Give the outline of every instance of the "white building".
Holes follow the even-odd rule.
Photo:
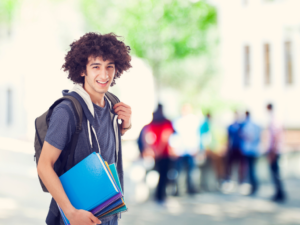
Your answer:
[[[69,89],[71,83],[66,79],[66,75],[60,69],[63,62],[64,54],[63,49],[65,39],[73,39],[72,35],[79,35],[81,26],[77,19],[77,29],[68,25],[67,21],[62,19],[65,15],[59,14],[59,10],[66,6],[62,5],[61,7],[50,11],[52,4],[44,0],[43,4],[36,4],[31,1],[24,0],[21,5],[11,28],[11,35],[8,36],[2,35],[0,46],[0,66],[1,70],[0,83],[0,136],[11,137],[16,137],[24,139],[34,139],[34,121],[37,116],[41,115],[54,100],[61,96],[61,89]],[[77,18],[72,17],[75,23]],[[71,18],[72,14],[67,16]]]
[[[300,128],[300,107],[296,97],[300,95],[300,64],[298,63],[300,58],[300,0],[214,0],[218,10],[218,24],[220,36],[220,54],[222,79],[222,94],[225,98],[239,102],[243,104],[245,109],[249,109],[256,120],[262,123],[266,122],[266,103],[273,103],[276,111],[281,117],[284,124],[287,128]]]
[[[71,89],[73,85],[71,81],[67,79],[67,74],[61,70],[64,60],[65,55],[69,49],[69,45],[75,40],[81,37],[85,32],[83,18],[76,8],[76,4],[71,0],[58,3],[48,0],[39,3],[29,0],[23,0],[18,15],[12,28],[12,35],[8,36],[0,32],[0,66],[1,70],[0,81],[0,136],[33,140],[35,134],[34,119],[46,111],[54,101],[62,96],[62,90],[67,89]],[[132,62],[133,68],[120,79],[116,81],[117,85],[112,90],[121,100],[131,106],[134,117],[132,118],[133,128],[123,136],[126,139],[135,139],[144,125],[151,121],[152,113],[155,107],[154,90],[154,85],[152,71],[139,59],[133,58]],[[93,32],[101,32],[94,29]]]

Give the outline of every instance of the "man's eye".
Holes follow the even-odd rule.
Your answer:
[[[96,66],[94,67],[92,67],[98,69],[100,67]]]

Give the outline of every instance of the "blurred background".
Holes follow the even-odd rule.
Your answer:
[[[37,176],[34,154],[35,118],[45,112],[53,102],[61,96],[61,90],[72,88],[73,84],[61,69],[70,44],[87,32],[116,33],[131,48],[132,68],[118,79],[111,91],[132,108],[132,128],[123,137],[123,156],[125,176],[125,196],[129,209],[122,217],[119,224],[222,224],[300,224],[300,110],[296,96],[300,94],[299,64],[300,44],[300,0],[126,0],[101,1],[97,0],[0,0],[0,208],[0,225],[29,224],[44,224],[50,201],[50,195],[42,192]],[[170,125],[167,130],[164,124]]]

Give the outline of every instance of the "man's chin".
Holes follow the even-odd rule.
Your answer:
[[[104,88],[106,89],[96,89],[96,92],[100,94],[106,94],[104,93],[108,92],[108,88]]]
[[[95,85],[93,89],[95,89],[93,90],[99,94],[106,94],[104,93],[108,92],[110,85],[110,83],[108,84],[104,87],[100,87],[96,85]]]

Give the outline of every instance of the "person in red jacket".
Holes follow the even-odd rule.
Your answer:
[[[170,164],[169,142],[169,138],[174,131],[172,124],[170,120],[166,119],[163,113],[163,106],[159,103],[156,110],[153,114],[153,120],[149,124],[144,127],[143,131],[145,146],[145,151],[151,151],[155,158],[155,162],[156,168],[160,176],[156,191],[155,197],[157,202],[161,204],[165,202],[166,196],[167,174]]]

